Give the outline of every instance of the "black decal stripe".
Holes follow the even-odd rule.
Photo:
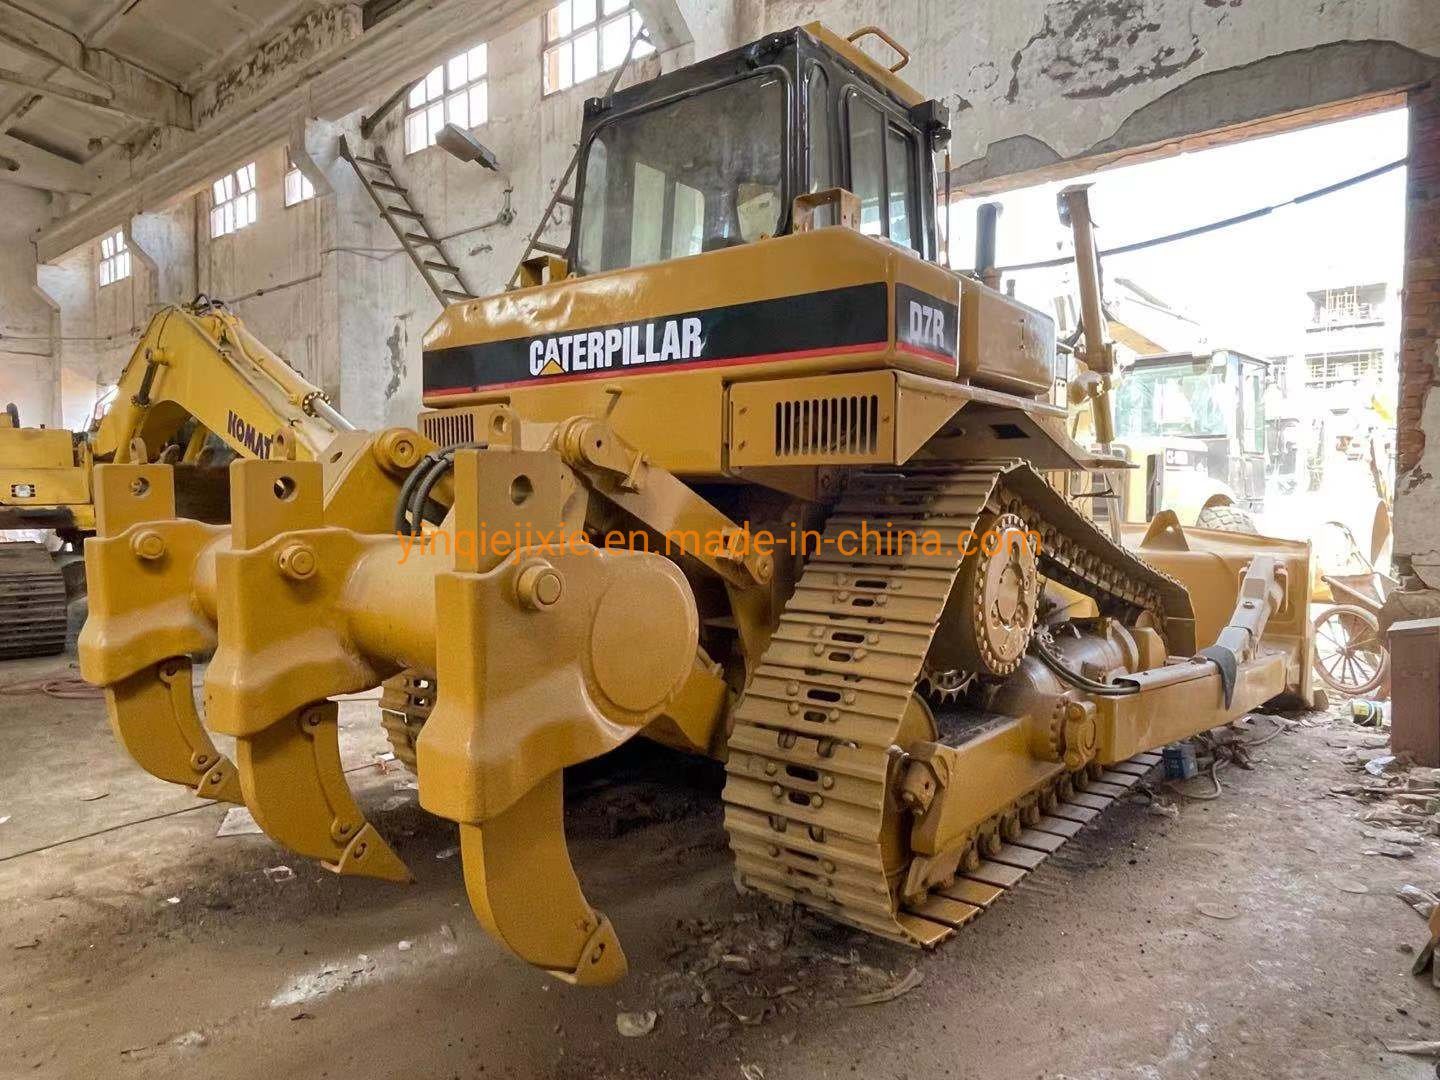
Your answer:
[[[435,395],[591,376],[601,377],[700,367],[712,363],[735,363],[808,354],[883,348],[888,337],[886,283],[876,283],[768,300],[587,327],[557,328],[554,333],[427,351],[423,359],[423,392]],[[531,342],[582,332],[596,332],[638,326],[643,350],[645,325],[655,326],[654,347],[659,350],[664,323],[688,318],[700,319],[703,347],[700,357],[580,371],[559,375],[531,376],[529,362]]]

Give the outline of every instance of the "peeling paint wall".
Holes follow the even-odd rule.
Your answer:
[[[869,0],[769,0],[763,20],[768,29],[819,19],[842,31],[872,22],[882,26],[916,53],[904,74],[920,91],[948,100],[955,120],[953,155],[959,183],[975,185],[1089,156],[1161,143],[1240,123],[1422,82],[1440,70],[1440,12],[1433,0],[971,0],[963,4]]]

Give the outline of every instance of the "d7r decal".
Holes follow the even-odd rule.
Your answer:
[[[898,282],[895,288],[895,335],[897,347],[900,351],[954,364],[957,360],[959,328],[959,309],[956,304],[940,299]]]
[[[424,354],[424,393],[443,394],[632,373],[792,359],[806,356],[883,350],[887,344],[887,290],[883,281],[856,286],[601,326],[428,351]]]

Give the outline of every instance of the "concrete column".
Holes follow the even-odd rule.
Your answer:
[[[1408,174],[1406,240],[1397,439],[1397,474],[1395,500],[1395,563],[1403,588],[1386,604],[1385,621],[1440,615],[1440,394],[1435,389],[1440,380],[1440,82],[1413,91],[1409,97],[1410,164]]]

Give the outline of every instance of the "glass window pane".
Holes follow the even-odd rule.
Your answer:
[[[113,238],[108,236],[102,239],[101,246],[102,259],[107,259],[113,255]]]
[[[427,73],[425,81],[425,98],[427,102],[435,100],[443,96],[444,90],[443,66],[438,65]]]
[[[212,199],[215,204],[219,204],[228,198],[228,188],[229,176],[216,180],[212,185]]]
[[[601,29],[601,70],[608,71],[617,67],[623,62],[630,44],[629,18],[620,18],[604,24]]]
[[[603,0],[602,9],[603,15],[607,16],[612,15],[625,10],[630,6],[630,0]]]
[[[599,138],[592,141],[584,166],[584,199],[594,200],[595,212],[591,213],[587,202],[581,214],[579,252],[588,253],[588,259],[599,262],[606,236],[606,201],[608,193],[608,178],[607,174],[608,152],[606,144]]]
[[[287,172],[285,176],[285,206],[292,206],[299,202],[301,198],[300,182],[302,176],[298,170]]]
[[[810,193],[834,187],[832,167],[829,113],[828,80],[822,68],[817,65],[811,67],[808,77],[807,110],[807,126],[809,149]]]
[[[641,58],[651,55],[655,52],[654,46],[647,40],[640,40],[635,43],[633,55],[637,58]],[[643,28],[643,20],[638,12],[632,12],[630,31],[632,38],[636,37]]]
[[[760,75],[614,120],[599,128],[589,147],[580,184],[577,268],[581,274],[616,269],[681,254],[724,249],[775,232],[783,213],[787,129],[784,85],[772,76]]]
[[[480,44],[469,50],[468,58],[469,73],[472,80],[483,77],[487,72],[487,50],[485,44]]]
[[[470,127],[468,100],[468,95],[462,92],[454,95],[447,100],[446,118],[448,122],[463,128]]]
[[[561,0],[560,3],[551,8],[546,17],[546,40],[554,40],[568,35],[572,28],[570,0]]]
[[[883,140],[884,122],[879,110],[858,95],[852,94],[847,104],[850,162],[850,188],[860,201],[861,209],[860,232],[873,236],[883,235],[884,225],[881,209],[882,197],[884,144]]]
[[[131,267],[129,251],[124,251],[118,257],[118,278],[124,278],[129,276]]]
[[[553,48],[545,53],[545,89],[547,93],[565,89],[572,84],[571,44],[567,42]]]
[[[425,103],[425,83],[424,79],[419,79],[411,89],[408,96],[407,103],[408,108],[417,108],[421,106]]]
[[[426,117],[426,146],[433,145],[435,141],[435,137],[444,125],[444,104],[438,102],[428,107]]]
[[[468,53],[462,53],[448,61],[446,66],[447,76],[447,90],[456,90],[466,85],[469,81],[468,66]]]
[[[469,96],[469,122],[471,127],[477,127],[485,123],[488,118],[488,85],[484,80],[472,86],[468,92]]]
[[[596,19],[596,0],[571,0],[572,12],[572,24],[574,29],[578,29],[591,25]]]
[[[669,257],[681,257],[700,253],[702,248],[704,221],[704,196],[700,190],[677,181],[674,189],[670,250]]]
[[[223,230],[224,214],[223,207],[218,206],[211,210],[210,218],[212,239],[223,234]]]
[[[109,261],[102,261],[99,268],[100,276],[100,283],[102,287],[111,283],[111,267]]]
[[[661,231],[663,227],[666,177],[663,172],[637,161],[635,165],[633,189],[630,265],[634,266],[657,262],[661,257]]]
[[[406,119],[406,154],[413,153],[426,147],[426,114],[424,110],[410,114]]]
[[[912,194],[912,162],[911,141],[892,126],[887,133],[887,160],[889,185],[888,200],[888,235],[894,242],[907,246],[913,246],[911,222],[913,201]]]
[[[576,37],[573,42],[574,56],[574,82],[578,84],[594,77],[598,72],[598,35],[596,30],[589,30]]]

